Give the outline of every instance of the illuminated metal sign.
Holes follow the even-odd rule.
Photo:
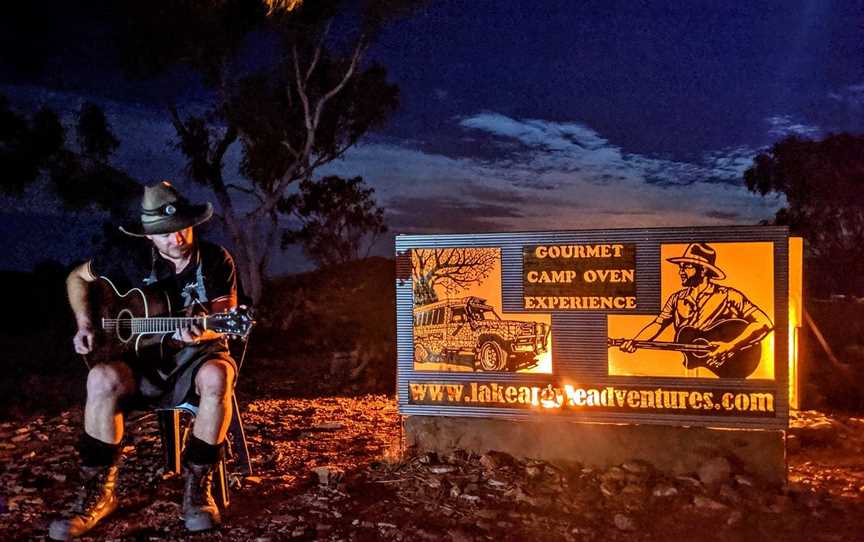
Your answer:
[[[589,421],[601,421],[776,428],[788,424],[790,357],[794,352],[796,307],[790,305],[790,274],[800,277],[800,250],[791,251],[797,262],[790,259],[788,230],[781,227],[724,227],[448,235],[397,235],[398,388],[400,409],[403,414],[429,414],[519,418],[558,415]]]

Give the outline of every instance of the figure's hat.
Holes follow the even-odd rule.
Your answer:
[[[120,230],[129,235],[141,237],[148,235],[155,235],[175,232],[193,226],[200,224],[210,219],[213,213],[212,203],[198,204],[191,204],[166,180],[153,185],[145,187],[141,204],[140,222],[125,226],[120,226]]]
[[[668,258],[667,261],[677,264],[682,263],[689,263],[701,266],[718,280],[722,280],[726,277],[725,273],[715,265],[716,257],[716,252],[712,247],[705,243],[693,243],[688,246],[685,251],[683,256],[675,258]]]

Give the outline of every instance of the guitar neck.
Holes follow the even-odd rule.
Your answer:
[[[699,353],[710,352],[714,349],[711,345],[703,344],[680,343],[672,342],[649,341],[633,341],[635,347],[644,349],[669,350],[683,352],[695,352]],[[608,346],[619,346],[624,343],[626,339],[608,339]]]
[[[143,318],[102,319],[102,328],[107,331],[111,331],[115,330],[119,327],[126,331],[136,335],[145,334],[156,334],[171,333],[194,324],[198,325],[204,329],[207,328],[206,316],[199,317],[165,317]]]

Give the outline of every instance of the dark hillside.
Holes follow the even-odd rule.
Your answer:
[[[395,325],[395,265],[393,260],[375,257],[307,273],[283,277],[272,281],[257,312],[259,324],[254,333],[250,361],[245,377],[252,373],[254,378],[267,377],[284,370],[291,379],[297,381],[299,391],[390,392],[394,389],[396,356]]]
[[[48,263],[38,266],[33,273],[1,272],[0,279],[4,308],[0,316],[0,351],[3,357],[3,377],[0,381],[0,418],[46,412],[83,399],[85,366],[81,358],[73,353],[71,340],[74,332],[74,322],[66,301],[65,280],[68,270],[59,264]]]

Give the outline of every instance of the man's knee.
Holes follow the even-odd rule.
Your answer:
[[[230,363],[222,360],[210,360],[203,365],[198,371],[195,380],[197,390],[200,396],[217,396],[222,397],[227,396],[233,384],[234,374],[234,370]]]
[[[122,364],[99,364],[90,369],[87,380],[87,392],[89,397],[113,397],[118,398],[129,394],[133,391],[134,387],[133,377],[129,368]]]

